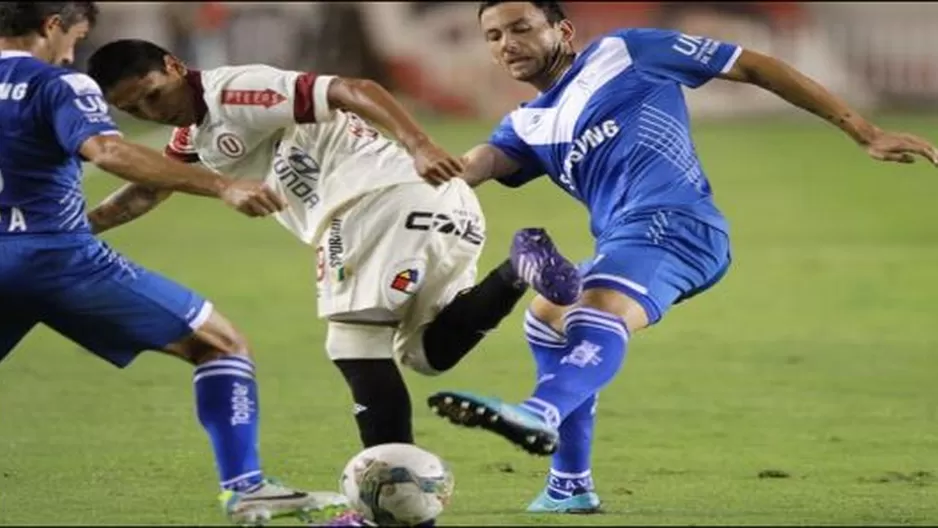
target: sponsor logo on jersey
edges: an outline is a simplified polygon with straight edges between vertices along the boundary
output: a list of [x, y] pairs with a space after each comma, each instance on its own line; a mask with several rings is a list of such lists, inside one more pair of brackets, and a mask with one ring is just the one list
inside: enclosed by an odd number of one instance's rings
[[570, 189], [575, 190], [572, 173], [574, 168], [592, 152], [608, 140], [617, 136], [620, 131], [619, 124], [615, 120], [609, 119], [598, 125], [593, 126], [585, 130], [579, 137], [575, 138], [564, 160], [563, 173], [560, 177], [560, 182]]
[[329, 234], [327, 242], [329, 266], [337, 268], [342, 266], [344, 254], [344, 245], [342, 235], [342, 218], [334, 218], [330, 221]]
[[329, 231], [326, 244], [328, 265], [332, 274], [337, 282], [345, 280], [347, 275], [344, 263], [344, 241], [342, 235], [342, 227], [343, 223], [341, 218], [333, 218], [330, 222]]
[[680, 34], [672, 46], [672, 49], [703, 64], [709, 64], [715, 54], [719, 49], [721, 42], [713, 39], [704, 37], [684, 34]]
[[357, 115], [352, 113], [348, 113], [348, 131], [354, 136], [369, 140], [373, 140], [378, 138], [379, 134], [378, 130], [373, 127], [366, 121]]
[[268, 88], [264, 90], [221, 90], [221, 105], [247, 106], [260, 106], [266, 108], [270, 108], [279, 104], [287, 100], [286, 96]]
[[295, 146], [291, 146], [287, 155], [282, 154], [278, 146], [273, 163], [273, 169], [278, 179], [288, 191], [298, 198], [310, 209], [316, 207], [320, 201], [320, 196], [316, 191], [319, 181], [320, 169], [319, 165], [309, 154]]
[[414, 211], [405, 218], [405, 229], [416, 231], [434, 231], [446, 235], [456, 236], [474, 245], [481, 245], [484, 240], [484, 235], [476, 222], [468, 218], [464, 218], [460, 223], [447, 214], [422, 211]]
[[102, 92], [98, 84], [89, 76], [83, 73], [73, 73], [60, 76], [60, 79], [70, 86], [76, 96], [97, 95], [102, 95]]
[[419, 277], [420, 273], [418, 269], [414, 268], [410, 268], [399, 272], [394, 276], [390, 284], [390, 289], [410, 295], [414, 292], [419, 281]]
[[4, 83], [0, 83], [0, 100], [6, 100], [19, 101], [25, 98], [28, 87], [28, 83]]
[[219, 135], [216, 139], [216, 147], [222, 154], [230, 158], [241, 158], [246, 152], [246, 147], [243, 141], [237, 135], [226, 132]]

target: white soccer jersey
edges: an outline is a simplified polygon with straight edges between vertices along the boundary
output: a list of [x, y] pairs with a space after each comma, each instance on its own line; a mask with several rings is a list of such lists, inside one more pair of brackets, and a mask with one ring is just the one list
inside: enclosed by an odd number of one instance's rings
[[328, 86], [334, 77], [282, 70], [264, 65], [247, 65], [192, 72], [187, 79], [204, 102], [198, 125], [175, 129], [166, 150], [167, 155], [187, 161], [200, 161], [207, 167], [235, 178], [264, 180], [288, 200], [288, 208], [276, 215], [279, 222], [307, 244], [316, 244], [325, 229], [325, 220], [350, 201], [375, 190], [403, 183], [420, 182], [413, 160], [400, 145], [384, 136], [357, 115], [329, 108], [326, 95]]

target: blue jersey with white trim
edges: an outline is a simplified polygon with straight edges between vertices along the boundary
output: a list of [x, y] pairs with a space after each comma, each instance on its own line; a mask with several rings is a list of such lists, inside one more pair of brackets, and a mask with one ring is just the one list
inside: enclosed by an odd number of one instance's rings
[[2, 51], [0, 55], [0, 237], [33, 234], [87, 233], [91, 230], [86, 217], [84, 196], [81, 187], [82, 161], [79, 151], [84, 141], [95, 135], [119, 133], [97, 83], [87, 75], [51, 65], [22, 52]]
[[597, 237], [615, 222], [637, 213], [666, 209], [689, 215], [726, 232], [726, 221], [713, 202], [711, 187], [701, 167], [691, 136], [688, 111], [681, 86], [696, 88], [731, 68], [741, 52], [740, 47], [711, 39], [656, 29], [628, 29], [611, 32], [595, 40], [578, 56], [569, 71], [549, 89], [504, 117], [488, 142], [518, 162], [522, 169], [498, 181], [513, 188], [546, 174], [562, 189], [589, 207], [592, 233]]

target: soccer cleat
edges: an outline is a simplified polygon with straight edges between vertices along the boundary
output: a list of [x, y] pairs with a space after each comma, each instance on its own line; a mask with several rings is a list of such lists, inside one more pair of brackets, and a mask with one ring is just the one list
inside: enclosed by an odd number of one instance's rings
[[306, 521], [312, 512], [323, 512], [328, 515], [333, 515], [348, 508], [349, 503], [344, 495], [333, 492], [309, 492], [292, 489], [284, 486], [273, 480], [267, 479], [252, 490], [241, 492], [226, 490], [219, 495], [221, 506], [231, 522], [240, 525], [260, 526], [275, 518], [289, 516], [297, 516]]
[[541, 295], [558, 306], [566, 306], [574, 304], [578, 299], [582, 290], [581, 278], [576, 265], [562, 256], [544, 229], [538, 228], [526, 228], [516, 232], [513, 238], [510, 254], [510, 260], [515, 273]]
[[363, 515], [354, 510], [347, 510], [324, 524], [311, 525], [313, 526], [330, 527], [354, 527], [377, 526], [377, 525], [365, 519]]
[[466, 393], [443, 391], [428, 397], [428, 404], [437, 414], [446, 418], [452, 423], [467, 427], [480, 427], [503, 437], [531, 454], [543, 456], [551, 455], [556, 451], [559, 438], [559, 432], [549, 425], [540, 417], [518, 406], [509, 404], [495, 398], [481, 397]]
[[600, 513], [600, 509], [601, 503], [599, 497], [596, 493], [591, 491], [584, 493], [571, 496], [567, 498], [558, 500], [550, 497], [546, 489], [535, 499], [529, 505], [526, 511], [530, 513], [550, 513], [573, 514], [589, 514]]

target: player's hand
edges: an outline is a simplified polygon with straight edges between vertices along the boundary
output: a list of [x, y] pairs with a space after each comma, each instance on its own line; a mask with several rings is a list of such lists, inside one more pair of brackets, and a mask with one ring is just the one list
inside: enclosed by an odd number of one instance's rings
[[938, 168], [938, 149], [928, 141], [912, 134], [893, 132], [879, 130], [869, 142], [865, 145], [865, 149], [872, 158], [882, 161], [887, 161], [903, 163], [914, 163], [917, 156], [923, 157]]
[[463, 161], [450, 155], [443, 149], [430, 141], [426, 141], [414, 149], [413, 155], [418, 173], [424, 180], [435, 186], [461, 175], [464, 169]]
[[225, 203], [244, 214], [251, 217], [263, 217], [283, 210], [286, 206], [284, 199], [272, 189], [262, 182], [254, 181], [230, 181], [220, 196]]

